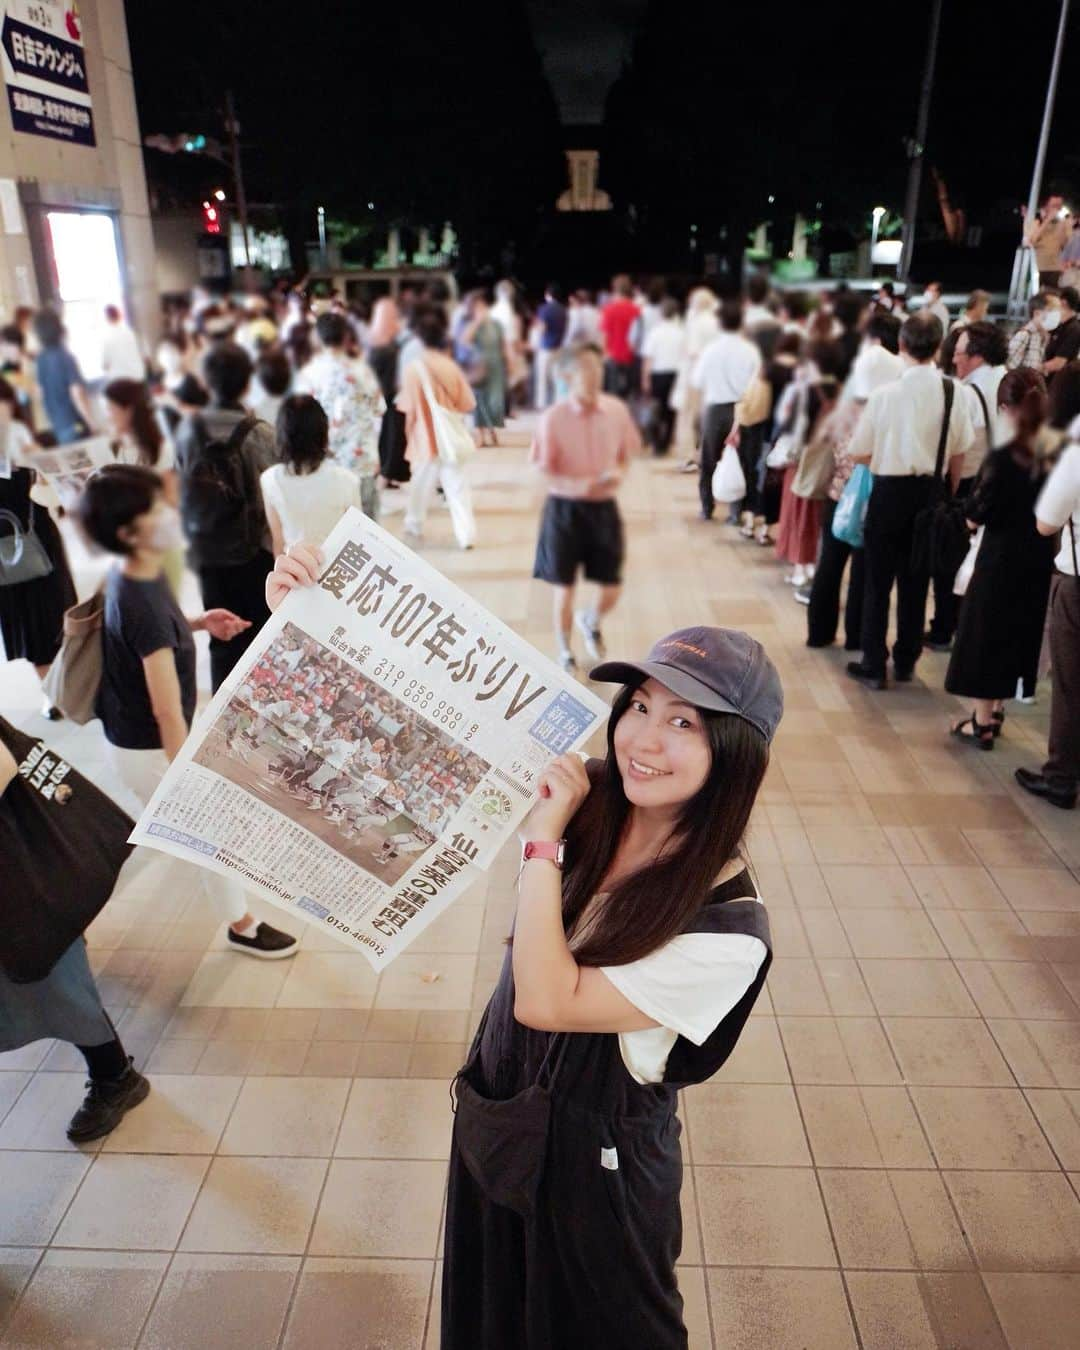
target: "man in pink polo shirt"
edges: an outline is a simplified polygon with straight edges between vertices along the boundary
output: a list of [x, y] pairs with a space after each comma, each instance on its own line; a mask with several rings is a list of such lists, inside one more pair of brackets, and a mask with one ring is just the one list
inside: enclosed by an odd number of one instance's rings
[[[624, 403], [601, 392], [604, 370], [601, 348], [587, 342], [570, 350], [563, 360], [571, 395], [547, 410], [539, 420], [530, 457], [546, 478], [548, 488], [532, 575], [554, 586], [554, 622], [560, 662], [566, 671], [577, 669], [571, 643], [572, 623], [578, 625], [589, 657], [596, 662], [605, 658], [600, 621], [614, 606], [619, 595], [624, 548], [623, 527], [615, 496], [632, 454], [641, 450], [640, 437]], [[573, 612], [574, 588], [579, 567], [599, 588], [594, 608]]]

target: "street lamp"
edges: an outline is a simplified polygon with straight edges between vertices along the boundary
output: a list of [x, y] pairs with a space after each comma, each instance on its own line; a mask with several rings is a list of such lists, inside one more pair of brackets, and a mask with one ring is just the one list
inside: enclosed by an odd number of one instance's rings
[[328, 267], [327, 252], [325, 212], [325, 207], [320, 205], [317, 209], [317, 214], [320, 256], [321, 266], [324, 270]]
[[877, 245], [878, 235], [881, 220], [886, 212], [886, 208], [882, 206], [875, 206], [872, 211], [872, 228], [870, 250], [870, 262], [869, 269], [871, 278], [873, 276], [874, 254]]

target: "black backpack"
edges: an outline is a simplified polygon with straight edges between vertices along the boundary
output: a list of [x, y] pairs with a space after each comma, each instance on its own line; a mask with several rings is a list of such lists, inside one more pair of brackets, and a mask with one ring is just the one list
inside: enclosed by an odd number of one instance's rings
[[243, 443], [258, 423], [257, 417], [249, 416], [240, 421], [225, 441], [211, 437], [203, 418], [194, 419], [192, 443], [181, 467], [180, 511], [193, 566], [236, 566], [250, 561], [261, 547], [265, 525], [260, 486], [247, 458], [242, 452]]

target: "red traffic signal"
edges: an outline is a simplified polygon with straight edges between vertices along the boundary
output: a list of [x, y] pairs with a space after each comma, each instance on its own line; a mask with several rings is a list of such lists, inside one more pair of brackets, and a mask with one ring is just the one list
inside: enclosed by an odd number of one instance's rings
[[209, 202], [204, 201], [202, 205], [203, 221], [203, 231], [208, 234], [219, 234], [221, 230], [220, 212], [217, 207]]

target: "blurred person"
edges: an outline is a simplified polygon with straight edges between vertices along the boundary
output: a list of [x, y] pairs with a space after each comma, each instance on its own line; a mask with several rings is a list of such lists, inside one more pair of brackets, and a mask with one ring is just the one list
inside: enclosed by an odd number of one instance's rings
[[1024, 367], [1041, 371], [1046, 358], [1046, 349], [1050, 336], [1059, 327], [1061, 320], [1060, 303], [1057, 296], [1041, 290], [1028, 301], [1028, 320], [1014, 332], [1008, 342], [1006, 364], [1009, 369]]
[[1059, 278], [1058, 286], [1080, 286], [1080, 218], [1073, 217], [1071, 221], [1071, 227], [1068, 238], [1062, 250], [1060, 258], [1062, 269]]
[[[956, 501], [966, 499], [988, 452], [1008, 439], [1012, 428], [1009, 419], [998, 412], [998, 390], [1006, 371], [1007, 342], [1004, 334], [995, 324], [981, 321], [967, 325], [950, 335], [955, 338], [952, 364], [960, 383], [958, 392], [968, 399], [974, 439], [962, 462], [959, 481], [952, 494]], [[933, 576], [934, 617], [924, 637], [924, 645], [933, 651], [944, 652], [950, 649], [956, 626], [959, 607], [958, 598], [954, 593], [955, 571], [944, 571]]]
[[320, 546], [350, 506], [362, 509], [360, 481], [354, 473], [334, 461], [329, 452], [330, 427], [325, 410], [312, 395], [296, 394], [284, 398], [276, 423], [276, 438], [281, 461], [264, 470], [259, 478], [275, 557], [300, 541]]
[[[4, 857], [5, 884], [23, 896], [38, 895], [43, 871], [58, 883], [62, 907], [40, 908], [35, 913], [34, 950], [57, 954], [46, 973], [27, 979], [21, 974], [27, 946], [9, 907], [0, 941], [0, 1055], [39, 1041], [54, 1039], [75, 1046], [85, 1060], [88, 1074], [85, 1098], [67, 1126], [67, 1138], [76, 1145], [104, 1138], [149, 1092], [149, 1082], [137, 1070], [103, 1004], [90, 967], [85, 939], [80, 935], [70, 940], [71, 917], [81, 922], [86, 908], [70, 908], [74, 890], [100, 898], [114, 886], [124, 839], [133, 824], [99, 789], [68, 766], [56, 790], [36, 787], [28, 768], [43, 747], [0, 716], [0, 852]], [[93, 829], [96, 848], [93, 861], [82, 859], [77, 877], [71, 874], [72, 855]], [[79, 811], [79, 829], [72, 831], [72, 809]], [[102, 846], [102, 835], [108, 835], [109, 849]]]
[[166, 393], [171, 392], [189, 372], [190, 341], [182, 330], [164, 334], [155, 351], [154, 361], [159, 377], [158, 387]]
[[329, 419], [331, 454], [338, 465], [353, 472], [358, 480], [364, 513], [374, 520], [378, 517], [379, 500], [377, 478], [380, 469], [379, 452], [380, 424], [386, 407], [379, 383], [369, 365], [361, 357], [348, 357], [346, 350], [349, 339], [349, 325], [341, 314], [326, 312], [317, 319], [316, 330], [322, 350], [297, 374], [295, 392], [312, 394], [318, 401]]
[[409, 479], [410, 471], [405, 456], [405, 432], [404, 417], [395, 404], [398, 388], [398, 352], [403, 330], [401, 315], [393, 298], [385, 295], [376, 302], [368, 335], [368, 362], [378, 381], [386, 409], [379, 430], [379, 458], [381, 473], [386, 487], [394, 490]]
[[405, 535], [421, 541], [431, 496], [437, 483], [442, 486], [457, 543], [462, 550], [475, 547], [476, 527], [466, 466], [442, 459], [418, 364], [422, 363], [438, 404], [454, 412], [469, 413], [475, 408], [475, 398], [463, 371], [445, 351], [448, 327], [444, 310], [428, 303], [417, 308], [413, 322], [414, 333], [424, 348], [420, 357], [406, 367], [396, 404], [406, 417], [407, 447], [405, 451], [413, 472], [404, 524]]
[[[114, 438], [111, 444], [115, 462], [152, 468], [162, 480], [166, 499], [175, 506], [179, 504], [179, 482], [175, 466], [175, 451], [171, 437], [166, 433], [144, 382], [130, 379], [117, 379], [109, 382], [104, 389], [104, 402], [107, 419]], [[184, 550], [180, 547], [166, 554], [164, 560], [165, 574], [174, 593], [179, 596], [183, 580], [184, 566]]]
[[613, 298], [601, 309], [600, 328], [604, 343], [606, 361], [604, 390], [626, 400], [638, 386], [636, 378], [637, 358], [631, 342], [631, 332], [640, 315], [640, 308], [632, 301], [633, 287], [629, 275], [621, 274], [614, 278], [612, 284]]
[[902, 311], [902, 305], [895, 293], [895, 288], [892, 282], [882, 282], [875, 293], [873, 304], [878, 308], [890, 313]]
[[262, 296], [249, 296], [245, 302], [243, 310], [243, 316], [236, 328], [235, 340], [242, 346], [254, 362], [265, 349], [271, 346], [277, 341], [278, 333], [277, 325], [271, 316], [269, 303]]
[[21, 413], [26, 417], [28, 428], [41, 422], [40, 394], [33, 375], [34, 365], [27, 354], [25, 336], [21, 327], [13, 323], [0, 327], [0, 377], [7, 381], [15, 392]]
[[1047, 196], [1031, 222], [1026, 219], [1026, 207], [1021, 207], [1021, 214], [1024, 221], [1024, 239], [1034, 249], [1040, 289], [1054, 289], [1059, 285], [1062, 263], [1062, 251], [1069, 237], [1070, 229], [1068, 221], [1062, 218], [1063, 198], [1056, 192]]
[[1047, 759], [1039, 772], [1022, 767], [1015, 769], [1016, 782], [1026, 791], [1061, 809], [1074, 809], [1080, 785], [1080, 561], [1080, 445], [1073, 441], [1063, 452], [1052, 471], [1035, 506], [1036, 527], [1040, 535], [1052, 539], [1060, 534], [1060, 548], [1055, 559], [1050, 592], [1048, 625], [1052, 688]]
[[685, 356], [673, 394], [677, 409], [676, 428], [676, 443], [685, 460], [680, 467], [682, 472], [698, 472], [699, 458], [696, 453], [700, 444], [702, 397], [701, 390], [693, 385], [691, 377], [699, 357], [719, 331], [718, 302], [716, 294], [709, 287], [699, 286], [690, 293], [684, 325], [685, 331]]
[[57, 445], [66, 445], [94, 434], [96, 427], [87, 384], [82, 375], [78, 363], [66, 344], [66, 334], [59, 316], [52, 309], [42, 309], [34, 316], [34, 330], [40, 345], [35, 374], [40, 390], [45, 413]]
[[873, 391], [849, 443], [849, 455], [854, 463], [869, 463], [874, 479], [865, 519], [865, 588], [861, 661], [848, 663], [847, 675], [874, 689], [887, 688], [886, 666], [889, 654], [886, 643], [892, 588], [897, 587], [897, 624], [892, 656], [895, 679], [902, 683], [911, 682], [922, 647], [929, 576], [922, 575], [913, 563], [915, 520], [933, 498], [937, 453], [944, 432], [943, 474], [956, 486], [964, 457], [975, 439], [967, 398], [954, 396], [948, 412], [944, 379], [933, 363], [944, 334], [935, 316], [913, 316], [904, 321], [900, 334], [900, 352], [907, 366], [900, 379]]
[[937, 317], [942, 326], [944, 332], [948, 331], [950, 324], [950, 316], [949, 311], [942, 298], [943, 290], [940, 280], [926, 283], [922, 297], [922, 303], [918, 312], [932, 314]]
[[685, 357], [686, 337], [677, 301], [666, 297], [660, 307], [661, 317], [646, 335], [642, 347], [642, 393], [653, 400], [655, 406], [650, 429], [654, 452], [658, 455], [666, 455], [670, 449], [674, 428], [675, 411], [670, 404], [676, 379]]
[[[252, 625], [227, 609], [213, 608], [191, 619], [185, 618], [163, 575], [163, 556], [183, 541], [179, 513], [166, 499], [161, 479], [148, 468], [111, 464], [91, 475], [77, 506], [77, 520], [92, 542], [121, 560], [107, 574], [102, 635], [102, 676], [97, 705], [108, 745], [109, 763], [118, 779], [144, 807], [188, 736], [197, 701], [194, 632], [207, 631], [219, 642], [227, 645]], [[194, 874], [228, 920], [228, 949], [268, 960], [295, 954], [296, 940], [256, 920], [248, 910], [243, 887], [234, 879], [198, 868]]]
[[805, 399], [805, 434], [798, 457], [786, 467], [781, 488], [781, 502], [775, 554], [779, 560], [790, 564], [792, 569], [784, 579], [797, 589], [812, 580], [820, 542], [823, 502], [818, 499], [798, 496], [791, 489], [803, 452], [818, 437], [836, 406], [840, 391], [840, 384], [837, 373], [843, 362], [843, 353], [835, 341], [817, 341], [809, 345], [804, 364], [785, 396], [777, 417], [783, 419], [789, 406], [793, 414], [795, 399]]
[[[640, 437], [624, 402], [602, 391], [604, 371], [602, 349], [591, 343], [569, 349], [564, 358], [571, 394], [544, 414], [537, 426], [530, 457], [546, 479], [547, 492], [532, 575], [552, 586], [554, 626], [560, 664], [567, 672], [577, 669], [572, 643], [572, 627], [576, 624], [591, 660], [604, 659], [601, 623], [618, 602], [625, 548], [623, 527], [616, 497], [631, 458], [640, 448]], [[593, 607], [574, 612], [574, 592], [579, 568], [598, 589]]]
[[[30, 496], [37, 477], [33, 467], [34, 440], [21, 415], [16, 393], [6, 379], [0, 378], [0, 434], [3, 438], [9, 473], [0, 475], [0, 509], [13, 513], [24, 531], [32, 530], [47, 554], [53, 568], [46, 576], [0, 587], [0, 631], [6, 661], [28, 660], [43, 679], [61, 646], [64, 612], [76, 603], [76, 592], [60, 533], [48, 510]], [[9, 523], [4, 522], [1, 536], [10, 544]], [[59, 711], [46, 704], [45, 715], [59, 718]]]
[[715, 505], [712, 493], [712, 476], [726, 441], [733, 429], [736, 405], [747, 393], [761, 366], [761, 357], [757, 346], [741, 335], [743, 309], [741, 299], [725, 299], [720, 306], [720, 333], [712, 339], [698, 357], [690, 377], [691, 386], [700, 391], [703, 410], [699, 480], [700, 520], [711, 521]]
[[523, 319], [519, 309], [517, 291], [513, 281], [504, 278], [495, 286], [495, 302], [491, 310], [491, 316], [499, 325], [504, 335], [507, 357], [507, 413], [519, 399], [523, 385], [528, 375], [528, 365], [525, 354], [524, 327]]
[[1047, 412], [1046, 384], [1038, 371], [1022, 369], [1008, 373], [1000, 382], [996, 404], [1008, 439], [988, 454], [964, 505], [970, 528], [982, 527], [983, 533], [960, 612], [959, 625], [945, 681], [946, 692], [973, 699], [972, 713], [952, 726], [950, 735], [975, 748], [991, 751], [1005, 721], [1004, 702], [1021, 685], [1034, 689], [1053, 568], [1054, 542], [1036, 529], [1035, 507], [1048, 473], [1047, 462], [1036, 455], [1036, 439]]
[[835, 337], [841, 351], [840, 380], [847, 381], [862, 345], [865, 325], [867, 305], [864, 299], [857, 291], [839, 291], [834, 298], [834, 314], [838, 326]]
[[638, 305], [640, 312], [636, 330], [635, 348], [640, 355], [645, 341], [652, 330], [662, 319], [662, 305], [667, 296], [666, 283], [661, 279], [654, 279], [645, 287], [639, 285], [634, 295], [634, 302]]
[[1069, 430], [1076, 418], [1080, 416], [1080, 360], [1072, 360], [1060, 369], [1049, 386], [1049, 427], [1058, 433], [1056, 439], [1059, 443], [1063, 438], [1061, 434]]
[[223, 608], [236, 614], [249, 625], [236, 637], [224, 641], [211, 631], [210, 649], [211, 683], [215, 693], [268, 617], [265, 599], [265, 577], [274, 565], [258, 477], [278, 458], [273, 428], [248, 413], [244, 405], [253, 370], [249, 355], [237, 344], [222, 340], [214, 344], [203, 359], [203, 371], [210, 399], [206, 407], [183, 417], [175, 432], [176, 465], [180, 483], [180, 509], [190, 565], [198, 576], [204, 606], [209, 610]]
[[[856, 359], [843, 397], [830, 414], [820, 433], [828, 438], [833, 448], [834, 471], [823, 507], [821, 541], [814, 575], [806, 596], [808, 607], [807, 647], [820, 648], [830, 646], [836, 639], [840, 615], [840, 594], [848, 561], [851, 565], [844, 611], [845, 651], [861, 651], [864, 586], [864, 551], [836, 538], [831, 531], [836, 508], [855, 466], [849, 454], [850, 440], [873, 391], [900, 378], [904, 366], [897, 354], [900, 320], [885, 311], [875, 311], [868, 319], [865, 347]], [[892, 363], [873, 355], [879, 350], [894, 358]]]
[[600, 312], [593, 300], [592, 292], [585, 289], [579, 289], [571, 294], [569, 302], [568, 323], [565, 339], [565, 346], [573, 346], [584, 342], [602, 344], [602, 337], [600, 329]]
[[977, 289], [972, 291], [961, 314], [953, 324], [953, 329], [961, 329], [970, 324], [987, 321], [992, 296], [989, 292], [981, 289]]
[[1080, 358], [1080, 292], [1071, 287], [1065, 287], [1059, 292], [1060, 321], [1050, 334], [1046, 349], [1046, 357], [1042, 370], [1050, 384], [1067, 362]]
[[805, 292], [790, 290], [783, 294], [780, 305], [780, 322], [784, 332], [798, 334], [804, 341], [809, 337], [810, 309], [808, 297]]
[[757, 272], [748, 279], [746, 289], [747, 300], [744, 317], [744, 323], [748, 335], [753, 335], [756, 328], [780, 324], [775, 312], [768, 302], [771, 292], [769, 278], [765, 273]]
[[284, 349], [279, 346], [266, 346], [257, 355], [254, 368], [254, 380], [247, 402], [252, 414], [272, 426], [276, 421], [278, 412], [293, 382], [293, 371]]
[[106, 334], [103, 340], [101, 364], [106, 378], [123, 378], [145, 383], [147, 375], [146, 362], [138, 336], [126, 321], [120, 308], [110, 304], [105, 307]]
[[534, 406], [541, 411], [549, 405], [552, 392], [551, 372], [555, 354], [563, 344], [566, 335], [568, 316], [561, 287], [551, 282], [545, 289], [544, 300], [537, 309], [534, 321], [537, 327], [534, 378], [535, 389]]
[[763, 547], [773, 547], [774, 541], [768, 532], [779, 521], [784, 470], [771, 468], [766, 463], [768, 452], [782, 428], [779, 413], [785, 399], [785, 394], [795, 377], [804, 345], [798, 333], [780, 332], [773, 357], [765, 365], [762, 373], [769, 390], [769, 411], [762, 434], [762, 446], [757, 465], [756, 497], [753, 520], [742, 525], [741, 533]]
[[505, 335], [493, 316], [487, 293], [479, 289], [471, 293], [466, 302], [466, 321], [459, 339], [461, 347], [470, 354], [466, 368], [476, 401], [475, 418], [480, 444], [498, 445], [497, 429], [505, 425], [509, 360]]

